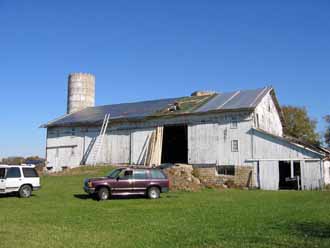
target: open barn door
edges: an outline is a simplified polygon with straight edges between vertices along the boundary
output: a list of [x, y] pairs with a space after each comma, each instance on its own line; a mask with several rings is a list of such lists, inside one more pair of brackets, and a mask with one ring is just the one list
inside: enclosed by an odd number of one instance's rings
[[164, 125], [162, 139], [163, 137], [162, 145], [161, 163], [181, 163], [188, 164], [188, 132], [187, 125], [170, 125], [165, 127]]
[[260, 189], [267, 190], [278, 190], [279, 186], [279, 170], [278, 161], [259, 161], [259, 175]]
[[321, 171], [322, 169], [321, 165], [321, 161], [304, 161], [304, 164], [303, 162], [301, 167], [302, 185], [302, 189], [305, 190], [314, 190], [322, 188], [322, 175]]

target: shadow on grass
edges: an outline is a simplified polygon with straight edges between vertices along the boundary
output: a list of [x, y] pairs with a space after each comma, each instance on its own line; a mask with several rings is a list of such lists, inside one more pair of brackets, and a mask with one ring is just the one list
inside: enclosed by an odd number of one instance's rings
[[85, 200], [89, 199], [93, 199], [94, 198], [87, 194], [74, 194], [74, 197], [78, 199]]
[[[112, 197], [108, 200], [122, 200], [139, 199], [146, 199], [146, 197], [145, 196], [137, 195], [131, 195], [127, 196], [110, 196]], [[81, 200], [98, 200], [96, 196], [97, 195], [80, 194], [74, 194], [74, 197]]]
[[130, 195], [124, 196], [126, 195], [121, 196], [117, 195], [114, 195], [109, 199], [114, 200], [124, 200], [139, 199], [147, 199], [146, 196], [142, 195]]
[[292, 225], [291, 228], [295, 232], [303, 236], [304, 237], [321, 238], [324, 239], [330, 239], [330, 225], [329, 223], [315, 222], [303, 222], [301, 223], [297, 223]]
[[[25, 198], [18, 197], [20, 196], [16, 193], [8, 193], [6, 194], [0, 194], [0, 199], [3, 198], [14, 198], [23, 199], [27, 199]], [[33, 198], [38, 197], [34, 194], [33, 194], [28, 198]]]
[[[144, 195], [130, 195], [124, 196], [114, 195], [108, 200], [124, 200], [141, 199], [149, 199]], [[74, 197], [81, 200], [98, 200], [96, 196], [95, 195], [81, 194], [74, 194]], [[163, 198], [178, 198], [178, 196], [170, 195], [164, 195], [166, 196], [161, 196], [160, 199]]]
[[13, 193], [10, 193], [6, 194], [0, 194], [0, 198], [11, 198], [15, 197], [18, 198], [18, 195]]
[[161, 196], [163, 198], [179, 198], [179, 196], [175, 195], [171, 194], [173, 195], [169, 195]]

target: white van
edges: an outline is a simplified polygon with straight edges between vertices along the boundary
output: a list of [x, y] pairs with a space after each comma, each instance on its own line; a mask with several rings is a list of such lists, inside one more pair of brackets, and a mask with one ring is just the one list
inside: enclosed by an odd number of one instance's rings
[[40, 179], [36, 170], [35, 171], [35, 166], [31, 165], [0, 165], [0, 194], [5, 194], [10, 193], [17, 192], [19, 196], [23, 198], [27, 198], [31, 196], [33, 190], [37, 190], [40, 189]]

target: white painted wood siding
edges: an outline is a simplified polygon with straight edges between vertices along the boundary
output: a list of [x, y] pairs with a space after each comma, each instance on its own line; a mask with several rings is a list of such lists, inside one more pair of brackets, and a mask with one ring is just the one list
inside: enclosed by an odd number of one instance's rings
[[[109, 135], [108, 134], [106, 139], [107, 141], [103, 146], [103, 157], [104, 155], [106, 161], [112, 164], [129, 164], [130, 162], [130, 131], [128, 130], [120, 130], [116, 131], [111, 131]], [[97, 162], [101, 163], [101, 160]]]
[[301, 165], [301, 179], [302, 189], [305, 190], [313, 190], [320, 189], [322, 186], [322, 165], [322, 161], [304, 161]]
[[[231, 165], [235, 165], [239, 166], [244, 165], [252, 165], [245, 160], [251, 156], [252, 149], [251, 144], [252, 141], [250, 131], [252, 124], [251, 120], [244, 120], [238, 122], [237, 128], [231, 128], [231, 119], [229, 116], [228, 118], [218, 123], [201, 124], [191, 125], [188, 126], [188, 162], [191, 164], [210, 164]], [[232, 150], [232, 140], [238, 140], [239, 148], [237, 152]]]
[[254, 135], [253, 136], [253, 153], [254, 159], [272, 159], [283, 160], [294, 159], [315, 158], [321, 158], [317, 154], [301, 147], [298, 147], [286, 141], [278, 139], [266, 134], [253, 130]]
[[60, 129], [55, 129], [49, 132], [48, 131], [47, 146], [47, 166], [52, 166], [54, 169], [54, 171], [60, 171], [64, 167], [73, 168], [71, 167], [76, 167], [80, 165], [81, 157], [83, 153], [83, 148], [84, 138], [78, 130], [72, 131], [72, 128], [64, 128]]
[[[254, 158], [259, 161], [259, 172], [260, 186], [263, 190], [268, 188], [264, 186], [263, 187], [262, 182], [273, 182], [275, 176], [277, 179], [277, 174], [268, 174], [263, 172], [263, 168], [264, 164], [273, 164], [273, 166], [277, 166], [277, 172], [278, 170], [278, 165], [279, 161], [286, 161], [291, 160], [300, 161], [301, 169], [301, 173], [302, 181], [301, 179], [302, 189], [306, 190], [317, 189], [321, 187], [322, 178], [321, 165], [320, 155], [317, 154], [302, 147], [297, 146], [288, 142], [254, 130], [253, 141]], [[307, 161], [311, 159], [315, 159], [319, 161]], [[271, 160], [273, 161], [263, 161], [264, 160]]]
[[218, 124], [203, 124], [199, 125], [195, 125], [189, 126], [188, 131], [188, 164], [216, 164], [220, 159], [220, 153], [221, 149], [226, 144], [221, 144], [222, 139], [221, 136], [221, 132], [223, 133], [222, 127]]
[[[113, 164], [136, 164], [143, 165], [145, 161], [149, 139], [154, 129], [143, 129], [139, 130], [113, 130], [107, 133], [104, 140], [100, 154], [99, 158], [97, 159], [97, 163], [100, 164], [106, 163]], [[93, 152], [95, 152], [93, 148]]]
[[265, 95], [265, 96], [255, 109], [255, 117], [256, 119], [258, 114], [259, 126], [257, 124], [255, 120], [255, 127], [258, 128], [262, 129], [268, 132], [276, 135], [281, 136], [283, 135], [283, 129], [279, 114], [277, 110], [274, 102], [272, 97], [271, 97], [270, 93], [269, 93]]
[[260, 161], [259, 164], [259, 175], [260, 189], [267, 190], [278, 190], [279, 188], [279, 165], [278, 161]]
[[[84, 151], [81, 155], [81, 162], [88, 165], [93, 164], [93, 154], [97, 153], [96, 152], [96, 148], [95, 145], [94, 145], [99, 137], [99, 132], [91, 130], [84, 134]], [[105, 150], [101, 150], [99, 154], [99, 157], [97, 158], [96, 159], [97, 162], [103, 161], [105, 163], [107, 162], [104, 155], [103, 155], [105, 152]], [[104, 140], [104, 143], [108, 142], [107, 141], [106, 137]]]
[[326, 185], [330, 185], [330, 161], [324, 161], [324, 181]]
[[133, 130], [131, 133], [131, 163], [134, 164], [141, 165], [145, 164], [148, 147], [150, 139], [152, 132], [156, 129], [143, 129], [141, 130]]

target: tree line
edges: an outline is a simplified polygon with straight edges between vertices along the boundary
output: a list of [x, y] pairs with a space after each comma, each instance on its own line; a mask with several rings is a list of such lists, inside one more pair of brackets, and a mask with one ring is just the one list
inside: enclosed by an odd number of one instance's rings
[[44, 166], [45, 164], [45, 159], [38, 156], [32, 156], [26, 157], [15, 156], [11, 157], [3, 158], [0, 160], [0, 164], [13, 165], [29, 164], [33, 164], [41, 166]]
[[293, 137], [305, 142], [318, 146], [322, 145], [330, 149], [330, 115], [323, 116], [323, 120], [326, 125], [324, 130], [320, 134], [317, 130], [317, 120], [310, 117], [306, 108], [307, 107], [300, 107], [288, 105], [282, 106], [282, 110], [284, 118], [284, 131], [283, 129], [285, 135]]

